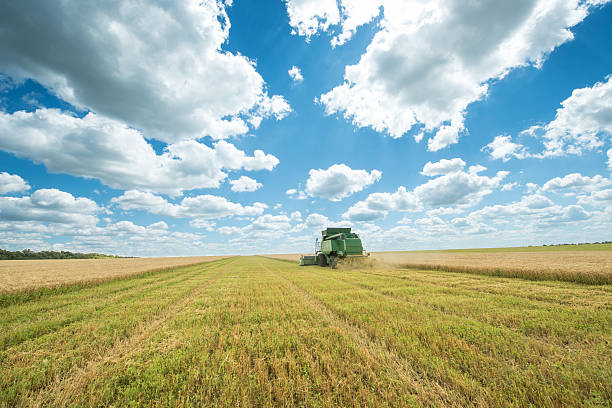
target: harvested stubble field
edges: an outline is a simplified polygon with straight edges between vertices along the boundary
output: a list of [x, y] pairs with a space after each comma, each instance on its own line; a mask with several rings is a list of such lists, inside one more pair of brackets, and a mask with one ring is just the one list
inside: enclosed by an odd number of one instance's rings
[[[371, 257], [381, 264], [387, 264], [399, 267], [481, 274], [496, 276], [514, 277], [533, 280], [556, 280], [592, 284], [612, 284], [612, 244], [578, 245], [539, 247], [507, 248], [476, 249], [470, 250], [383, 252], [372, 253]], [[280, 254], [276, 255], [265, 255], [271, 258], [298, 261], [300, 256], [296, 254]]]
[[534, 281], [459, 273], [405, 269], [381, 265], [364, 269], [301, 267], [292, 262], [259, 257], [232, 257], [194, 266], [143, 274], [87, 286], [74, 286], [74, 290], [51, 289], [35, 299], [18, 293], [0, 295], [0, 403], [4, 406], [496, 406], [609, 406], [612, 402], [612, 286], [552, 281]]
[[89, 283], [137, 274], [142, 272], [196, 264], [224, 258], [220, 256], [200, 256], [196, 257], [137, 258], [80, 259], [34, 260], [0, 260], [0, 292], [16, 291], [41, 287], [50, 287], [78, 283]]

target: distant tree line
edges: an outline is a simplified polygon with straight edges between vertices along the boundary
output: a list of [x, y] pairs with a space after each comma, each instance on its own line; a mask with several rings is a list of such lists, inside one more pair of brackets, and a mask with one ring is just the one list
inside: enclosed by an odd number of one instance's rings
[[68, 251], [42, 251], [38, 252], [27, 249], [20, 251], [11, 251], [0, 249], [0, 260], [11, 260], [34, 259], [84, 259], [107, 258], [116, 258], [118, 256], [95, 253], [75, 253]]
[[[581, 243], [571, 243], [551, 244], [543, 244], [540, 246], [559, 246], [578, 245], [584, 245], [603, 244], [612, 244], [612, 241], [603, 241], [599, 242]], [[529, 247], [533, 247], [535, 245], [529, 245]]]

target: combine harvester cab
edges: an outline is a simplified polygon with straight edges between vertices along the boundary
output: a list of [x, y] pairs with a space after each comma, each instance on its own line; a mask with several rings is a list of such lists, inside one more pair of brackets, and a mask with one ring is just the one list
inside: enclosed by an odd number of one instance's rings
[[361, 240], [356, 233], [351, 232], [351, 228], [328, 228], [322, 231], [322, 239], [315, 242], [315, 255], [304, 255], [300, 257], [300, 266], [314, 265], [335, 267], [338, 260], [350, 257], [359, 257], [370, 256], [364, 252]]

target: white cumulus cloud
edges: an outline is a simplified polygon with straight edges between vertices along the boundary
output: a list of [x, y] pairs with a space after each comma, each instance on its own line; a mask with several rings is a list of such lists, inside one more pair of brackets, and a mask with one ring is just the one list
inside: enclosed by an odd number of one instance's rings
[[253, 250], [257, 250], [256, 243], [264, 243], [267, 245], [277, 242], [272, 238], [276, 235], [286, 234], [291, 228], [291, 219], [285, 215], [277, 215], [265, 214], [258, 217], [249, 224], [243, 227], [229, 226], [221, 227], [216, 230], [221, 234], [235, 237], [230, 242], [241, 247], [244, 245], [252, 247]]
[[[0, 240], [11, 249], [31, 248], [37, 250], [67, 250], [75, 252], [94, 252], [132, 256], [186, 256], [196, 254], [210, 254], [212, 245], [205, 242], [204, 235], [184, 232], [171, 231], [169, 226], [163, 221], [156, 222], [149, 225], [139, 225], [130, 221], [122, 220], [115, 222], [109, 222], [103, 226], [98, 226], [91, 224], [85, 224], [76, 219], [71, 224], [59, 223], [48, 223], [40, 221], [0, 222]], [[52, 242], [53, 237], [62, 237], [61, 242]], [[220, 253], [217, 249], [216, 254]]]
[[376, 219], [385, 217], [390, 211], [417, 211], [422, 208], [417, 197], [413, 192], [407, 191], [405, 187], [400, 186], [396, 192], [392, 193], [374, 193], [369, 195], [366, 199], [355, 204], [342, 216], [352, 221], [371, 221]]
[[[584, 152], [598, 149], [604, 146], [605, 141], [612, 136], [612, 76], [608, 76], [604, 82], [599, 82], [592, 86], [573, 90], [572, 95], [560, 103], [562, 107], [557, 110], [554, 120], [544, 125], [534, 125], [521, 132], [519, 136], [532, 137], [542, 142], [544, 147], [541, 152], [531, 153], [521, 144], [513, 142], [511, 136], [498, 136], [481, 150], [489, 152], [492, 158], [506, 161], [513, 157], [523, 159], [528, 157], [541, 158], [562, 156], [570, 154], [580, 155]], [[608, 150], [608, 159], [610, 164], [611, 154]]]
[[359, 26], [366, 24], [373, 20], [380, 12], [381, 1], [373, 0], [341, 0], [341, 24], [342, 28], [341, 33], [334, 37], [331, 42], [332, 46], [342, 45], [351, 38]]
[[505, 162], [509, 160], [513, 157], [520, 159], [522, 159], [529, 156], [525, 147], [519, 144], [512, 142], [512, 137], [507, 135], [500, 135], [493, 138], [495, 139], [480, 150], [483, 151], [488, 152], [493, 159], [500, 159]]
[[305, 221], [305, 226], [309, 228], [321, 228], [326, 226], [329, 224], [329, 220], [326, 216], [316, 213], [311, 213], [313, 214], [309, 214]]
[[29, 190], [30, 188], [29, 184], [18, 175], [13, 175], [6, 172], [0, 172], [0, 194], [15, 193], [23, 192]]
[[500, 183], [509, 172], [500, 171], [493, 177], [481, 176], [475, 173], [458, 172], [447, 174], [431, 180], [415, 188], [414, 191], [421, 202], [432, 207], [462, 204], [469, 205], [473, 205], [477, 203], [486, 195], [492, 193], [493, 188], [498, 187]]
[[438, 162], [434, 163], [430, 162], [426, 163], [421, 173], [422, 174], [430, 177], [442, 175], [462, 170], [466, 164], [462, 159], [458, 158], [449, 159], [443, 159]]
[[257, 218], [249, 225], [242, 230], [248, 233], [248, 232], [252, 231], [285, 231], [289, 230], [290, 226], [290, 218], [285, 215], [277, 215], [265, 214]]
[[[383, 13], [378, 31], [357, 64], [346, 67], [344, 82], [318, 98], [329, 114], [342, 114], [357, 127], [370, 127], [397, 139], [414, 128], [432, 135], [428, 142], [429, 150], [436, 151], [456, 142], [463, 131], [466, 110], [470, 104], [487, 96], [490, 81], [504, 78], [514, 68], [529, 65], [540, 66], [551, 51], [574, 37], [570, 29], [588, 16], [590, 4], [577, 0], [523, 0], [511, 2], [488, 1], [468, 2], [457, 0], [377, 0], [364, 5], [345, 8], [354, 15], [360, 7], [364, 15], [358, 19], [362, 23], [369, 22], [377, 13], [377, 7], [382, 5]], [[342, 43], [342, 34], [335, 42]], [[355, 28], [351, 25], [347, 32]]]
[[293, 33], [304, 36], [308, 39], [320, 31], [326, 31], [330, 26], [338, 23], [340, 18], [339, 12], [336, 0], [285, 0], [289, 17], [289, 23], [293, 29]]
[[587, 192], [601, 189], [601, 188], [612, 184], [612, 180], [601, 176], [602, 175], [596, 175], [592, 177], [584, 176], [579, 173], [574, 173], [561, 177], [556, 177], [546, 182], [542, 187], [542, 191], [547, 191], [555, 192], [573, 190], [583, 192]]
[[298, 191], [297, 189], [287, 189], [285, 193], [291, 198], [297, 199], [299, 200], [303, 200], [307, 198], [308, 198], [305, 192], [301, 190]]
[[578, 202], [579, 204], [592, 206], [596, 207], [600, 207], [612, 204], [612, 188], [608, 189], [604, 189], [590, 192], [590, 194], [586, 195], [580, 196]]
[[573, 204], [564, 207], [554, 203], [548, 198], [540, 194], [533, 194], [524, 197], [519, 201], [508, 204], [488, 206], [469, 214], [467, 218], [473, 221], [497, 224], [507, 226], [512, 226], [521, 225], [525, 228], [543, 228], [548, 229], [554, 226], [558, 226], [563, 223], [582, 221], [589, 218], [593, 215], [587, 212], [582, 206]]
[[243, 232], [241, 228], [233, 226], [225, 226], [217, 229], [217, 233], [218, 232], [222, 235], [234, 236], [238, 236], [243, 235]]
[[86, 109], [142, 130], [146, 137], [173, 143], [178, 141], [209, 136], [216, 140], [248, 132], [249, 118], [274, 116], [279, 120], [292, 110], [280, 95], [268, 96], [264, 80], [256, 70], [255, 63], [244, 56], [222, 50], [222, 45], [227, 41], [231, 25], [225, 10], [232, 1], [203, 0], [151, 1], [86, 3], [76, 0], [68, 0], [57, 3], [21, 1], [12, 4], [0, 2], [0, 13], [3, 17], [3, 34], [0, 40], [0, 70], [16, 79], [33, 78], [62, 99], [81, 109]]
[[502, 186], [500, 190], [503, 191], [510, 191], [514, 189], [519, 186], [519, 183], [515, 182], [510, 182], [512, 183], [507, 183], [503, 185]]
[[39, 109], [34, 112], [18, 111], [12, 114], [0, 112], [0, 149], [45, 165], [48, 171], [56, 173], [65, 173], [81, 177], [98, 179], [104, 184], [116, 189], [138, 189], [175, 195], [179, 195], [185, 190], [200, 188], [216, 188], [228, 177], [224, 170], [272, 170], [280, 161], [274, 156], [256, 149], [252, 157], [225, 141], [218, 141], [211, 147], [193, 140], [187, 140], [168, 145], [162, 154], [157, 154], [140, 132], [119, 122], [90, 113], [81, 118], [55, 109]]
[[579, 89], [575, 89], [570, 97], [561, 102], [562, 107], [558, 109], [554, 120], [544, 126], [534, 126], [522, 132], [541, 139], [546, 149], [537, 156], [541, 157], [558, 156], [569, 154], [575, 154], [579, 155], [588, 150], [592, 150], [602, 147], [605, 139], [612, 137], [612, 76], [608, 76], [605, 82], [596, 83], [593, 87], [587, 87]]
[[498, 187], [508, 173], [504, 171], [498, 172], [494, 177], [482, 176], [478, 174], [483, 169], [478, 166], [471, 166], [469, 172], [461, 171], [451, 172], [430, 180], [411, 191], [402, 186], [394, 193], [372, 193], [366, 199], [355, 204], [342, 217], [354, 221], [370, 221], [384, 217], [391, 211], [420, 211], [425, 207], [444, 207], [454, 205], [472, 206], [476, 204], [486, 195], [492, 193], [493, 189]]
[[228, 181], [232, 184], [231, 190], [237, 192], [252, 192], [257, 190], [263, 186], [262, 184], [253, 179], [246, 176], [242, 176], [238, 179]]
[[288, 72], [289, 75], [294, 82], [302, 82], [304, 78], [301, 72], [300, 68], [294, 65]]
[[223, 197], [210, 195], [201, 195], [193, 197], [184, 197], [179, 204], [170, 203], [162, 197], [146, 192], [134, 190], [128, 190], [122, 195], [111, 200], [111, 203], [118, 206], [121, 210], [139, 210], [158, 215], [179, 218], [191, 218], [200, 220], [199, 223], [203, 220], [222, 218], [233, 216], [256, 216], [262, 214], [267, 207], [267, 205], [257, 202], [249, 206], [243, 206], [242, 204], [232, 202]]
[[200, 229], [204, 229], [208, 231], [214, 231], [216, 223], [209, 220], [203, 219], [193, 219], [189, 221], [189, 225], [194, 228]]
[[363, 170], [354, 170], [344, 164], [335, 164], [326, 169], [311, 169], [309, 172], [309, 177], [306, 183], [306, 187], [305, 192], [312, 197], [320, 197], [328, 199], [332, 201], [338, 201], [355, 193], [380, 180], [383, 173], [375, 169], [370, 172]]
[[76, 198], [69, 193], [54, 189], [42, 189], [34, 191], [31, 196], [19, 197], [0, 197], [0, 220], [14, 222], [32, 221], [65, 224], [82, 225], [95, 225], [99, 219], [94, 215], [102, 210], [93, 200], [81, 197]]

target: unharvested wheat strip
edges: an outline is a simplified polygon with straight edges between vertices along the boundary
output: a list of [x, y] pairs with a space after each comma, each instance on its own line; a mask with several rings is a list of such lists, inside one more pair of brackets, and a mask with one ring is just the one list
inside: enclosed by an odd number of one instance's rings
[[373, 257], [384, 262], [409, 267], [425, 269], [444, 270], [467, 273], [524, 278], [534, 280], [555, 280], [568, 281], [591, 284], [603, 284], [612, 282], [612, 251], [605, 250], [601, 251], [561, 251], [547, 252], [535, 251], [513, 252], [419, 252], [391, 253], [374, 253]]
[[208, 279], [201, 282], [207, 286], [199, 286], [183, 295], [181, 301], [175, 303], [169, 308], [160, 313], [154, 320], [149, 321], [137, 328], [131, 336], [120, 340], [113, 345], [111, 349], [92, 360], [88, 361], [86, 366], [75, 370], [70, 376], [57, 381], [51, 386], [39, 393], [34, 399], [32, 406], [64, 406], [68, 405], [72, 397], [97, 375], [96, 374], [105, 364], [125, 360], [138, 351], [138, 346], [147, 341], [154, 332], [169, 321], [178, 311], [187, 307], [198, 300], [199, 295], [205, 292], [214, 282], [222, 277], [234, 262], [230, 262], [225, 265], [221, 265], [222, 269]]
[[606, 270], [598, 270], [594, 269], [588, 270], [572, 270], [562, 269], [558, 270], [550, 269], [535, 269], [538, 267], [531, 269], [495, 266], [473, 266], [446, 264], [434, 264], [407, 263], [400, 266], [404, 268], [424, 270], [445, 271], [450, 272], [476, 274], [487, 276], [514, 278], [539, 281], [560, 281], [599, 285], [612, 283], [612, 273]]
[[[139, 275], [135, 275], [127, 277], [120, 277], [90, 286], [82, 287], [76, 287], [74, 291], [56, 294], [52, 293], [44, 295], [44, 303], [50, 306], [41, 308], [36, 301], [34, 306], [37, 309], [31, 311], [30, 316], [41, 313], [57, 310], [72, 305], [81, 301], [88, 301], [92, 298], [108, 298], [115, 295], [119, 296], [150, 287], [170, 283], [183, 277], [194, 274], [192, 267], [195, 265], [188, 265], [156, 271], [149, 271]], [[10, 314], [14, 314], [21, 306], [25, 311], [29, 302], [25, 302], [8, 306], [4, 309], [9, 309]], [[212, 268], [227, 261], [227, 258], [222, 260], [203, 263], [197, 268]], [[0, 311], [0, 317], [4, 316], [5, 310]]]
[[379, 273], [359, 268], [356, 273], [379, 280], [393, 280], [399, 285], [403, 287], [417, 288], [421, 290], [438, 292], [443, 290], [453, 294], [469, 297], [478, 298], [482, 295], [511, 297], [527, 306], [535, 304], [542, 308], [561, 307], [589, 312], [595, 309], [612, 309], [612, 287], [578, 284], [566, 282], [538, 281], [528, 281], [505, 278], [477, 276], [471, 274], [423, 272], [414, 270], [388, 271]]
[[[27, 326], [35, 325], [40, 321], [46, 322], [58, 316], [64, 319], [68, 318], [66, 313], [79, 313], [96, 310], [100, 311], [102, 306], [113, 303], [132, 296], [149, 291], [164, 285], [171, 285], [195, 273], [190, 270], [182, 271], [182, 267], [159, 272], [145, 278], [137, 277], [126, 279], [120, 278], [116, 280], [105, 282], [99, 286], [94, 286], [82, 288], [66, 293], [52, 294], [46, 295], [39, 301], [20, 302], [0, 309], [0, 321], [4, 325], [11, 325], [16, 328], [23, 329]], [[98, 302], [90, 302], [91, 298], [102, 299]], [[83, 306], [83, 311], [74, 309]], [[211, 266], [206, 263], [206, 267]]]
[[[55, 287], [43, 287], [22, 290], [15, 292], [0, 292], [0, 296], [8, 303], [0, 307], [0, 318], [4, 318], [8, 308], [26, 307], [30, 304], [38, 308], [31, 312], [36, 313], [48, 311], [67, 306], [81, 300], [86, 300], [96, 296], [107, 296], [117, 292], [121, 292], [149, 284], [156, 283], [176, 277], [177, 273], [192, 265], [178, 266], [165, 268], [158, 270], [148, 270], [125, 276], [119, 276], [106, 279], [102, 281], [71, 282]], [[45, 301], [45, 307], [41, 308], [39, 302], [32, 302], [33, 298], [27, 294], [47, 290], [37, 298]], [[214, 265], [215, 261], [210, 261], [199, 264], [205, 266]], [[13, 302], [9, 301], [13, 297], [17, 299]], [[216, 262], [223, 262], [224, 259]]]
[[[511, 249], [491, 252], [484, 250], [469, 252], [439, 251], [372, 253], [372, 259], [389, 266], [425, 270], [438, 270], [487, 276], [500, 276], [540, 281], [558, 281], [577, 282], [583, 284], [607, 284], [612, 283], [612, 251], [608, 250], [591, 251], [585, 250], [559, 251], [544, 252], [536, 250], [506, 251]], [[266, 255], [267, 258], [298, 262], [300, 255], [292, 254], [290, 255]]]
[[[42, 307], [39, 302], [26, 301], [15, 303], [5, 306], [0, 309], [0, 320], [7, 323], [11, 323], [20, 317], [19, 311], [27, 312], [29, 316], [33, 317], [39, 314], [55, 311], [59, 311], [64, 308], [69, 307], [75, 303], [102, 295], [107, 296], [124, 293], [133, 289], [137, 289], [145, 286], [169, 280], [177, 276], [173, 274], [176, 269], [170, 269], [158, 275], [149, 277], [130, 280], [125, 280], [120, 278], [116, 280], [103, 283], [100, 286], [109, 285], [108, 287], [101, 290], [99, 286], [93, 286], [86, 288], [75, 288], [75, 291], [70, 291], [66, 293], [52, 294], [44, 294], [45, 303]], [[118, 286], [125, 281], [126, 285]]]
[[405, 361], [382, 343], [372, 338], [359, 327], [347, 321], [338, 315], [310, 293], [292, 281], [278, 273], [278, 268], [275, 272], [260, 262], [261, 267], [282, 281], [286, 283], [289, 288], [296, 293], [303, 302], [318, 312], [334, 327], [346, 335], [366, 353], [375, 360], [380, 362], [393, 369], [402, 383], [408, 385], [413, 393], [421, 398], [427, 404], [431, 406], [462, 406], [453, 399], [458, 396], [454, 391], [446, 389], [438, 383], [424, 383], [423, 378], [413, 371]]
[[[123, 279], [113, 282], [104, 283], [101, 285], [113, 285], [102, 289], [89, 288], [77, 289], [79, 292], [71, 292], [58, 295], [45, 295], [39, 300], [13, 304], [6, 307], [0, 312], [0, 320], [6, 324], [19, 323], [19, 319], [31, 322], [37, 318], [48, 319], [51, 313], [62, 314], [64, 313], [63, 309], [74, 307], [74, 305], [85, 304], [99, 308], [101, 303], [92, 304], [88, 301], [93, 298], [102, 299], [104, 303], [109, 303], [114, 302], [122, 298], [131, 296], [135, 293], [175, 282], [182, 279], [186, 276], [194, 273], [191, 271], [182, 271], [178, 268], [175, 270], [170, 270], [156, 279], [155, 277], [133, 283], [129, 283], [125, 286], [120, 286], [124, 281]], [[88, 293], [80, 294], [85, 291]]]
[[[612, 286], [602, 285], [583, 285], [570, 282], [517, 280], [512, 278], [470, 274], [462, 274], [458, 272], [439, 272], [433, 271], [435, 277], [440, 278], [434, 282], [430, 278], [431, 274], [420, 270], [397, 269], [387, 271], [395, 273], [382, 273], [365, 270], [359, 270], [364, 274], [412, 282], [417, 282], [433, 287], [443, 287], [478, 293], [484, 292], [494, 295], [510, 295], [532, 301], [550, 304], [566, 304], [575, 307], [583, 306], [590, 307], [598, 300], [604, 307], [611, 308], [610, 296], [612, 296]], [[458, 277], [460, 276], [471, 285], [458, 286], [448, 277]], [[496, 284], [503, 284], [503, 288], [492, 288]], [[476, 286], [471, 283], [478, 282], [485, 286]], [[493, 279], [495, 284], [487, 284]], [[409, 272], [410, 276], [405, 274]]]
[[68, 284], [77, 284], [100, 283], [113, 279], [135, 275], [149, 271], [156, 271], [187, 266], [191, 266], [207, 262], [226, 258], [226, 256], [207, 256], [200, 257], [142, 258], [89, 259], [21, 260], [0, 260], [0, 292], [9, 292], [42, 287], [53, 287]]
[[[97, 300], [105, 294], [103, 293], [96, 297], [96, 302], [87, 302], [82, 309], [71, 309], [67, 316], [61, 316], [63, 321], [58, 323], [57, 330], [69, 330], [74, 325], [87, 320], [93, 316], [103, 316], [107, 308], [115, 305], [119, 302], [142, 296], [163, 286], [170, 287], [181, 283], [200, 272], [198, 270], [185, 273], [180, 272], [174, 276], [170, 276], [160, 282], [153, 281], [141, 286], [134, 287], [130, 290], [126, 292], [118, 292], [117, 296], [103, 297], [101, 302]], [[46, 323], [58, 315], [58, 312], [55, 315], [45, 316], [41, 319], [29, 321], [29, 315], [23, 313], [24, 319], [29, 322], [26, 324], [11, 324], [16, 330], [6, 332], [0, 335], [0, 344], [5, 344], [8, 338], [8, 346], [15, 347], [24, 341], [29, 341], [42, 336], [52, 335], [58, 331], [41, 331], [38, 335], [30, 336], [22, 339], [18, 334], [19, 330], [26, 333], [35, 328], [38, 323]], [[12, 313], [18, 313], [14, 309]]]

